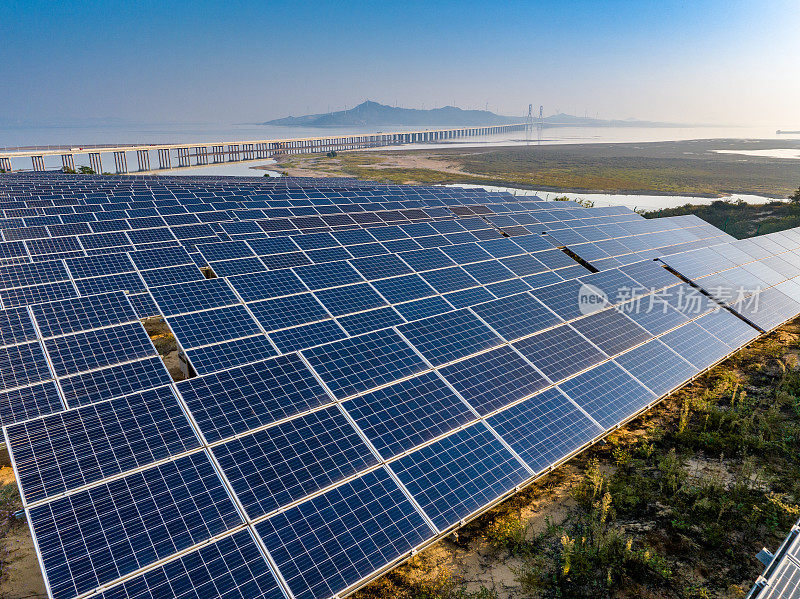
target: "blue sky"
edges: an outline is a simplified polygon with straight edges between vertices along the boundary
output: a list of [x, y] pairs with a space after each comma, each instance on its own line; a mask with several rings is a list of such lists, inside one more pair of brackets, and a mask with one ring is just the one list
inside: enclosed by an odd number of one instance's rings
[[131, 119], [140, 122], [252, 122], [281, 116], [339, 109], [368, 99], [415, 108], [452, 104], [522, 115], [529, 103], [544, 105], [546, 115], [558, 111], [610, 118], [635, 118], [694, 123], [740, 123], [800, 127], [800, 2], [793, 0], [538, 2], [320, 2], [186, 1], [166, 2], [70, 2], [6, 0], [0, 29], [3, 54], [0, 68], [1, 121], [49, 122], [84, 117]]

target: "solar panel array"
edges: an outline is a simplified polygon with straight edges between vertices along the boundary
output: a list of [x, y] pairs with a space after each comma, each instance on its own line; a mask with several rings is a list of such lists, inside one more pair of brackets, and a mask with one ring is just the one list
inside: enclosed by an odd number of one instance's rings
[[795, 599], [800, 593], [800, 523], [796, 523], [764, 571], [748, 594], [746, 599]]
[[[202, 217], [217, 237], [178, 237], [167, 248], [122, 244], [120, 253], [74, 255], [35, 263], [26, 242], [25, 269], [7, 271], [10, 290], [69, 282], [70, 296], [54, 303], [46, 293], [15, 292], [16, 305], [5, 308], [0, 331], [9, 364], [25, 364], [2, 384], [26, 397], [2, 403], [4, 430], [49, 592], [54, 597], [329, 597], [346, 593], [535, 479], [767, 330], [734, 302], [724, 307], [703, 284], [698, 264], [719, 269], [708, 251], [732, 261], [742, 243], [693, 218], [645, 220], [625, 209], [593, 209], [472, 190], [392, 186], [335, 180], [256, 181], [232, 178], [70, 177], [35, 175], [0, 178], [4, 217], [27, 228], [64, 226], [64, 215], [114, 215], [109, 220], [161, 218], [156, 228], [169, 231], [198, 224], [168, 222], [167, 215]], [[199, 376], [172, 384], [136, 317], [162, 313]], [[790, 266], [799, 232], [761, 243], [770, 253], [753, 259], [776, 272], [776, 255]], [[144, 285], [136, 289], [77, 285], [78, 280], [132, 274]], [[771, 293], [762, 323], [785, 320], [794, 306]], [[39, 385], [52, 388], [48, 400], [26, 401], [27, 394]], [[199, 278], [194, 264], [208, 264], [220, 278]], [[158, 363], [157, 373], [126, 370], [151, 360]], [[784, 267], [770, 289], [793, 281]], [[659, 254], [672, 271], [651, 260]]]

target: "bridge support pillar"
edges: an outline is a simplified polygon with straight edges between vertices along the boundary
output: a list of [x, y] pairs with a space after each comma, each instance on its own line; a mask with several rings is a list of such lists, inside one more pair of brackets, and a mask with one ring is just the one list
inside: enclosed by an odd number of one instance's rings
[[117, 151], [113, 153], [115, 163], [116, 173], [118, 174], [127, 173], [127, 168], [126, 153], [123, 151]]
[[229, 157], [228, 158], [229, 161], [240, 161], [240, 150], [238, 144], [229, 144], [227, 148]]
[[137, 150], [137, 156], [138, 166], [140, 171], [149, 171], [150, 169], [149, 153], [148, 150]]
[[44, 171], [45, 169], [44, 165], [43, 156], [39, 155], [37, 156], [31, 156], [32, 162], [32, 167], [34, 171]]
[[0, 171], [11, 172], [12, 170], [11, 162], [10, 158], [6, 157], [0, 157]]
[[243, 160], [251, 160], [255, 159], [254, 144], [243, 144], [242, 149], [243, 147]]
[[158, 150], [159, 168], [163, 169], [167, 169], [171, 168], [171, 158], [169, 149], [162, 148]]
[[208, 165], [208, 148], [203, 146], [197, 146], [194, 148], [195, 152], [195, 165]]
[[89, 153], [88, 155], [90, 163], [90, 167], [94, 172], [98, 174], [102, 174], [102, 162], [100, 153]]
[[62, 160], [62, 168], [68, 170], [73, 171], [75, 170], [74, 161], [74, 156], [71, 154], [64, 154], [61, 156]]

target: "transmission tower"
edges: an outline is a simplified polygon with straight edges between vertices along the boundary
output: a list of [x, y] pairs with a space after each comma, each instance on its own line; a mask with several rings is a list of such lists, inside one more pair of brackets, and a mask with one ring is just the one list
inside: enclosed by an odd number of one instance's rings
[[533, 119], [532, 104], [529, 104], [528, 114], [526, 119], [525, 134], [526, 144], [529, 145], [530, 143], [534, 125]]
[[537, 124], [537, 144], [540, 144], [541, 142], [543, 126], [543, 107], [544, 106], [540, 105], [539, 110], [539, 116]]

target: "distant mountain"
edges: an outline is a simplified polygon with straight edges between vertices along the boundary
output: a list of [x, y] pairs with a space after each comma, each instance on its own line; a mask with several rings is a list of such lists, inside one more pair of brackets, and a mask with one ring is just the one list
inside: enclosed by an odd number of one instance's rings
[[291, 116], [261, 123], [263, 125], [321, 127], [372, 126], [457, 126], [500, 125], [524, 122], [524, 117], [509, 117], [482, 110], [464, 110], [451, 106], [428, 110], [397, 108], [371, 101], [365, 101], [352, 109], [322, 114], [315, 114], [297, 117]]
[[[291, 116], [260, 123], [261, 125], [319, 127], [408, 126], [422, 127], [433, 126], [463, 126], [500, 125], [525, 122], [526, 116], [510, 117], [483, 110], [464, 110], [451, 106], [427, 110], [400, 108], [390, 106], [371, 101], [366, 101], [351, 109], [327, 113], [306, 115], [297, 117]], [[637, 126], [641, 127], [676, 126], [672, 124], [632, 120], [603, 120], [561, 113], [543, 118], [544, 127], [567, 126], [609, 126], [620, 127]]]
[[634, 119], [616, 120], [606, 120], [587, 117], [581, 117], [562, 113], [542, 118], [545, 127], [566, 126], [587, 126], [596, 127], [600, 126], [617, 127], [662, 127], [687, 126], [678, 124], [648, 121], [642, 121]]

